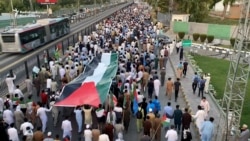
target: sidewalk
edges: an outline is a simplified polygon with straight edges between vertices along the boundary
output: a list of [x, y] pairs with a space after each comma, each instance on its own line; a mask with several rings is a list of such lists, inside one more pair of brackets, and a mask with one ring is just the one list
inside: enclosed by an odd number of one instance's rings
[[[195, 94], [193, 94], [192, 88], [192, 84], [194, 73], [194, 71], [189, 62], [187, 73], [187, 75], [185, 78], [181, 78], [182, 90], [184, 97], [184, 98], [187, 103], [187, 104], [191, 111], [192, 116], [193, 115], [195, 114], [197, 110], [197, 106], [200, 104], [201, 98], [202, 97], [198, 97], [198, 93], [197, 89]], [[222, 124], [222, 120], [220, 120], [220, 112], [217, 106], [214, 101], [209, 94], [205, 94], [204, 92], [204, 95], [208, 101], [210, 105], [210, 111], [208, 115], [208, 119], [210, 117], [214, 117], [215, 120], [214, 121], [215, 126], [214, 127], [214, 135], [212, 140], [215, 141], [221, 137], [222, 133], [222, 131], [218, 130], [220, 125], [222, 126], [225, 124]], [[175, 48], [174, 50], [170, 57], [169, 61], [171, 64], [173, 69], [176, 71], [176, 69], [180, 61], [179, 60], [179, 54], [177, 54]], [[174, 39], [175, 35], [166, 34]], [[195, 137], [193, 134], [193, 138], [199, 138], [199, 137], [198, 133]], [[211, 80], [212, 78], [214, 76], [211, 76]], [[185, 61], [185, 57], [184, 55], [184, 59]]]

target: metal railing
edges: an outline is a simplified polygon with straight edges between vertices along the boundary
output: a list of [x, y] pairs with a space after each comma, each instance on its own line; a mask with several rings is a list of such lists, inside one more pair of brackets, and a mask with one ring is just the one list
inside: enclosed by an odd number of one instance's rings
[[16, 76], [16, 80], [14, 80], [14, 83], [20, 85], [20, 87], [24, 88], [25, 87], [25, 83], [24, 82], [28, 75], [31, 79], [33, 75], [32, 70], [34, 66], [40, 67], [45, 64], [44, 59], [44, 55], [46, 55], [48, 60], [48, 58], [53, 55], [59, 43], [60, 44], [62, 45], [62, 52], [64, 56], [64, 54], [69, 46], [73, 46], [78, 40], [79, 36], [88, 35], [94, 31], [96, 30], [96, 24], [98, 24], [104, 19], [108, 17], [114, 13], [116, 11], [126, 7], [132, 4], [132, 2], [128, 3], [126, 3], [120, 4], [115, 8], [107, 10], [108, 13], [100, 13], [95, 17], [97, 18], [89, 18], [89, 22], [88, 20], [82, 24], [81, 29], [73, 30], [70, 34], [63, 37], [41, 48], [39, 48], [31, 53], [18, 60], [16, 60], [18, 63], [13, 62], [13, 64], [11, 67], [5, 68], [0, 72], [0, 97], [4, 96], [9, 93], [8, 92], [8, 88], [5, 82], [5, 81], [7, 74], [12, 74], [13, 72]]

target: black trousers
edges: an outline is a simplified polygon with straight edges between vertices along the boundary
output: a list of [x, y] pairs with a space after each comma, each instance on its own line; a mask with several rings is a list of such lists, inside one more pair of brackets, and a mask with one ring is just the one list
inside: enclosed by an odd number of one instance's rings
[[176, 90], [175, 91], [175, 101], [177, 101], [179, 90], [180, 89]]
[[193, 94], [195, 94], [196, 88], [197, 88], [197, 84], [196, 83], [192, 83]]
[[183, 75], [186, 76], [187, 70], [187, 68], [184, 68], [183, 71]]
[[201, 97], [203, 97], [204, 91], [204, 87], [201, 87], [200, 89], [199, 87], [199, 92], [198, 94], [199, 98], [201, 94]]

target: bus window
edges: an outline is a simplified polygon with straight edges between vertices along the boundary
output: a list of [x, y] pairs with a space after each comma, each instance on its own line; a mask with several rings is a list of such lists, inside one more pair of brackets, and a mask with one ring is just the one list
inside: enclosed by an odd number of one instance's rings
[[28, 31], [21, 33], [20, 34], [20, 39], [22, 44], [25, 44], [33, 41], [37, 39], [39, 39], [39, 29], [35, 29], [35, 30]]
[[50, 31], [51, 33], [55, 33], [56, 31], [57, 25], [55, 24], [51, 25], [50, 26]]
[[2, 34], [2, 39], [4, 43], [8, 43], [15, 42], [15, 36], [14, 35], [12, 36], [3, 36]]

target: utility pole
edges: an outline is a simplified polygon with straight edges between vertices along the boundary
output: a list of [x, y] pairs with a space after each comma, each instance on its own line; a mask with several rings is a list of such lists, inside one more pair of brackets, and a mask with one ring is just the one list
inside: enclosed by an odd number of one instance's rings
[[230, 58], [230, 65], [227, 78], [222, 104], [222, 107], [226, 114], [225, 114], [223, 122], [225, 121], [224, 126], [220, 124], [219, 129], [223, 131], [223, 137], [215, 139], [218, 141], [230, 141], [229, 135], [233, 132], [233, 140], [236, 140], [240, 133], [239, 129], [242, 112], [246, 91], [249, 76], [250, 68], [250, 56], [247, 54], [250, 50], [250, 19], [249, 15], [250, 9], [250, 0], [242, 0], [242, 5], [241, 16], [239, 22], [237, 34], [233, 53]]

